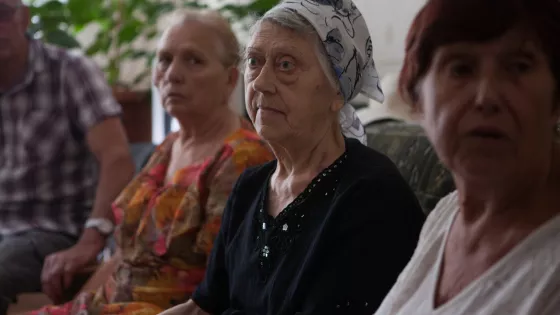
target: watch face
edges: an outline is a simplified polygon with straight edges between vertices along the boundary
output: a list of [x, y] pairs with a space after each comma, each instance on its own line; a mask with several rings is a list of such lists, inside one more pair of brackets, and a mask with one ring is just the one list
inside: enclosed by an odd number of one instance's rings
[[112, 222], [108, 220], [104, 219], [91, 219], [86, 223], [86, 227], [93, 228], [97, 229], [101, 234], [108, 235], [113, 231], [114, 226]]
[[108, 234], [112, 232], [112, 224], [111, 224], [107, 222], [100, 222], [100, 224], [98, 226], [99, 230], [104, 234]]

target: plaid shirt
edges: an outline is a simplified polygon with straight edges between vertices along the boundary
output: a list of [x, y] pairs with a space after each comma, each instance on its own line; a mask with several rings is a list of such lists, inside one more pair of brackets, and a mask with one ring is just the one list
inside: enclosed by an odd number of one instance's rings
[[103, 74], [91, 60], [42, 43], [35, 40], [30, 40], [28, 69], [22, 83], [0, 95], [0, 235], [11, 234], [36, 228], [76, 235], [81, 233], [85, 221], [91, 212], [98, 178], [98, 167], [95, 158], [87, 147], [86, 134], [90, 128], [108, 117], [120, 115], [121, 109], [115, 100]]

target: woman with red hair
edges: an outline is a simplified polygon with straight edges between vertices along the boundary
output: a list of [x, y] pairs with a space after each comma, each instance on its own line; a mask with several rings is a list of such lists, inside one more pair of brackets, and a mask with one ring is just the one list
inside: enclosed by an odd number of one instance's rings
[[378, 310], [376, 315], [479, 315], [500, 314], [545, 315], [560, 314], [560, 151], [558, 123], [560, 112], [560, 1], [554, 0], [430, 0], [415, 18], [408, 37], [406, 56], [400, 79], [400, 91], [421, 121], [439, 157], [453, 174], [457, 190], [442, 200], [430, 215], [423, 229], [415, 254]]

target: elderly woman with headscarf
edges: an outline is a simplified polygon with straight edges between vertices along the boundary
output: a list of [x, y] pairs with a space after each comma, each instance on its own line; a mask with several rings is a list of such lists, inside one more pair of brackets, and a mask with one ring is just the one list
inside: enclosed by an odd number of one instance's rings
[[364, 19], [351, 1], [305, 1], [284, 1], [272, 9], [255, 25], [245, 56], [246, 106], [258, 133], [268, 142], [276, 157], [275, 161], [247, 171], [241, 175], [227, 204], [220, 233], [215, 243], [204, 280], [188, 303], [169, 310], [168, 314], [372, 314], [409, 260], [416, 245], [424, 216], [414, 195], [390, 160], [359, 142], [365, 138], [363, 129], [348, 101], [361, 92], [381, 101], [382, 95], [371, 55], [371, 41]]
[[560, 148], [557, 123], [560, 115], [560, 47], [560, 2], [556, 0], [431, 0], [419, 13], [409, 33], [407, 53], [400, 81], [402, 91], [420, 117], [423, 125], [440, 158], [453, 173], [457, 190], [440, 202], [425, 224], [418, 247], [411, 261], [376, 314], [381, 315], [488, 315], [492, 314], [547, 315], [560, 314]]

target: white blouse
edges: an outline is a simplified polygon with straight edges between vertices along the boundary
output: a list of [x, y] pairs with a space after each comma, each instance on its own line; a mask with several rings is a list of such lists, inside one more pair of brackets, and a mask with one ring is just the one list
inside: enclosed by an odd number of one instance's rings
[[477, 279], [468, 285], [465, 289], [452, 299], [434, 310], [435, 293], [446, 237], [459, 208], [457, 192], [456, 191], [441, 200], [428, 218], [423, 228], [417, 248], [411, 260], [377, 311], [375, 315], [523, 315], [560, 315], [560, 215], [548, 221], [526, 238]]

